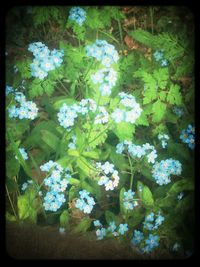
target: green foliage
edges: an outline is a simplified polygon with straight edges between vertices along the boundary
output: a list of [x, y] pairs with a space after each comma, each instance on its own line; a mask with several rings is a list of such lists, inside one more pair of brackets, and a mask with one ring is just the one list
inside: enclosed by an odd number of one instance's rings
[[92, 220], [90, 218], [86, 217], [85, 217], [73, 230], [74, 233], [85, 233], [87, 231], [91, 224]]
[[36, 198], [36, 193], [34, 189], [27, 189], [24, 195], [22, 195], [18, 196], [17, 203], [19, 219], [24, 220], [26, 219], [33, 223], [36, 223], [37, 221], [37, 217], [38, 207], [39, 209], [38, 201]]
[[163, 118], [164, 117], [167, 106], [167, 105], [159, 100], [158, 100], [153, 104], [152, 109], [153, 113], [154, 113], [152, 118], [153, 122], [160, 122]]
[[41, 139], [50, 147], [54, 150], [56, 151], [60, 141], [58, 137], [54, 134], [53, 134], [50, 132], [46, 130], [42, 130], [40, 131], [42, 136], [42, 138]]
[[32, 82], [29, 87], [29, 92], [30, 98], [32, 98], [43, 95], [45, 93], [49, 96], [51, 96], [53, 93], [55, 89], [54, 84], [55, 83], [47, 79], [43, 81], [42, 82], [39, 78], [35, 78]]
[[41, 7], [37, 6], [32, 9], [33, 15], [33, 23], [34, 27], [37, 27], [43, 25], [43, 24], [53, 20], [58, 21], [61, 16], [59, 15], [61, 15], [59, 7], [53, 7], [49, 6], [47, 7], [45, 6]]
[[167, 96], [167, 101], [171, 104], [179, 105], [182, 104], [182, 98], [181, 94], [179, 90], [180, 90], [180, 87], [177, 85], [172, 84], [170, 87], [170, 89]]
[[132, 140], [133, 136], [133, 134], [135, 131], [135, 126], [133, 124], [124, 122], [121, 122], [117, 124], [116, 125], [113, 131], [119, 139], [120, 141], [127, 140]]
[[126, 210], [124, 206], [124, 192], [126, 191], [124, 187], [122, 187], [120, 191], [119, 197], [120, 209], [120, 213], [122, 214], [126, 214]]
[[16, 64], [17, 68], [20, 73], [22, 79], [27, 79], [31, 78], [31, 76], [30, 65], [32, 61], [29, 59], [24, 59], [26, 60], [16, 62]]
[[19, 161], [16, 159], [15, 158], [12, 152], [8, 153], [7, 152], [6, 159], [6, 176], [10, 178], [11, 178], [16, 175], [18, 174], [20, 167]]
[[68, 210], [65, 210], [61, 213], [60, 218], [60, 227], [62, 227], [68, 229], [69, 229], [69, 222], [70, 216]]
[[141, 200], [143, 205], [147, 208], [153, 207], [154, 203], [153, 195], [152, 194], [151, 190], [147, 186], [142, 183], [143, 182], [138, 181], [137, 184], [137, 186], [138, 194]]

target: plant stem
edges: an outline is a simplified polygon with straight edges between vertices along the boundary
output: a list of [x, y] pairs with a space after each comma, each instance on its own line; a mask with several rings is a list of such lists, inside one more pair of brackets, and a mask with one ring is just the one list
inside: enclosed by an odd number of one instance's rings
[[130, 164], [131, 174], [130, 187], [130, 189], [132, 189], [133, 179], [134, 171], [133, 173], [133, 168], [130, 156], [129, 155], [130, 154], [126, 154], [128, 155], [129, 164]]
[[108, 36], [120, 45], [120, 42], [111, 35], [106, 32], [105, 32], [101, 30], [98, 30]]
[[98, 137], [102, 135], [102, 132], [103, 134], [106, 130], [107, 132], [107, 128], [108, 129], [110, 125], [107, 127], [99, 134], [92, 140], [88, 143], [88, 145], [95, 141]]
[[6, 191], [11, 205], [14, 215], [17, 221], [18, 217], [17, 219], [17, 214], [16, 213], [11, 199], [10, 196], [7, 186], [6, 187]]
[[58, 79], [58, 80], [64, 89], [67, 94], [69, 94], [68, 90], [64, 85], [60, 79]]
[[120, 34], [121, 44], [121, 49], [124, 50], [123, 40], [122, 29], [120, 20], [118, 18], [117, 23], [118, 21], [118, 26]]
[[150, 11], [151, 25], [151, 29], [153, 35], [154, 33], [153, 21], [154, 9], [153, 7], [150, 7]]

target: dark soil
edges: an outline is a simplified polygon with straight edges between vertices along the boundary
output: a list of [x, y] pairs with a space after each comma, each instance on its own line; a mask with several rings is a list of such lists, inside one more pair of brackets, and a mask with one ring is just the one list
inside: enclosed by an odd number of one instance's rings
[[58, 228], [50, 227], [51, 226], [45, 227], [26, 225], [19, 225], [15, 223], [9, 223], [6, 227], [6, 246], [8, 255], [13, 258], [18, 259], [141, 259], [142, 256], [133, 250], [130, 246], [126, 246], [121, 244], [116, 240], [103, 240], [99, 241], [93, 240], [89, 240], [88, 235], [77, 235], [65, 233], [66, 234], [59, 234]]

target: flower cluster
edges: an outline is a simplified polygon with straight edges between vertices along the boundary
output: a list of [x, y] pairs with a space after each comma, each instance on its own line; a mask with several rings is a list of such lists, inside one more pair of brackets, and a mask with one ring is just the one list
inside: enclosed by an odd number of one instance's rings
[[194, 149], [195, 145], [195, 129], [190, 123], [187, 128], [187, 129], [182, 130], [180, 137], [180, 138], [184, 143], [188, 144], [188, 146], [190, 149]]
[[130, 189], [129, 190], [124, 192], [124, 205], [125, 209], [129, 210], [133, 210], [135, 206], [136, 207], [138, 204], [139, 203], [135, 200], [134, 200], [133, 196], [135, 195], [135, 192]]
[[168, 61], [162, 57], [164, 57], [164, 55], [162, 51], [155, 51], [153, 55], [156, 61], [160, 62], [161, 66], [167, 66], [168, 65]]
[[6, 92], [5, 90], [6, 96], [9, 95], [9, 94], [14, 92], [15, 90], [13, 87], [6, 85]]
[[149, 234], [148, 238], [145, 241], [144, 239], [144, 235], [141, 231], [137, 230], [134, 230], [134, 234], [132, 239], [131, 242], [133, 245], [137, 245], [141, 247], [141, 252], [144, 253], [149, 253], [153, 251], [159, 245], [158, 241], [159, 239], [158, 235]]
[[179, 117], [181, 117], [184, 113], [183, 109], [179, 108], [175, 106], [174, 108], [173, 106], [173, 112]]
[[117, 62], [119, 58], [118, 52], [116, 51], [114, 46], [110, 44], [109, 44], [104, 40], [96, 40], [94, 44], [86, 46], [86, 55], [89, 57], [93, 57], [100, 61], [102, 65], [103, 65], [106, 67], [110, 67], [112, 64]]
[[106, 235], [111, 233], [112, 235], [116, 237], [116, 236], [123, 235], [129, 230], [128, 226], [125, 222], [125, 224], [119, 224], [118, 229], [117, 231], [117, 228], [116, 223], [113, 221], [109, 222], [109, 225], [107, 229], [104, 227], [103, 226], [99, 220], [96, 220], [93, 222], [95, 227], [100, 227], [100, 229], [96, 230], [97, 239], [100, 240], [102, 240]]
[[94, 84], [100, 84], [99, 91], [100, 89], [101, 95], [108, 95], [108, 97], [111, 93], [111, 90], [113, 86], [115, 86], [117, 79], [117, 72], [112, 68], [104, 68], [94, 73], [96, 74], [91, 75], [91, 80], [92, 80]]
[[95, 118], [94, 123], [95, 124], [103, 124], [108, 122], [109, 118], [109, 114], [106, 110], [105, 107], [101, 106], [99, 106], [98, 110], [99, 112]]
[[51, 52], [49, 49], [46, 45], [41, 42], [34, 42], [29, 45], [28, 50], [33, 53], [34, 57], [35, 57], [33, 61], [30, 66], [31, 68], [31, 75], [38, 78], [42, 80], [48, 75], [48, 72], [60, 66], [63, 61], [64, 50], [60, 50], [54, 49]]
[[153, 165], [152, 174], [153, 178], [155, 179], [157, 184], [162, 185], [163, 185], [167, 184], [171, 182], [170, 177], [170, 175], [180, 175], [182, 171], [182, 167], [181, 163], [177, 160], [170, 158], [170, 159], [159, 161], [161, 162], [157, 162]]
[[[149, 163], [155, 163], [155, 158], [157, 158], [157, 153], [153, 145], [151, 145], [148, 143], [144, 144], [140, 146], [141, 145], [136, 145], [134, 144], [130, 141], [124, 140], [126, 141], [120, 142], [122, 143], [117, 144], [116, 149], [116, 153], [121, 154], [126, 149], [127, 149], [129, 154], [133, 157], [137, 157], [140, 158], [145, 155], [147, 155], [148, 164]], [[150, 150], [152, 152], [146, 152]]]
[[117, 172], [114, 168], [114, 165], [107, 161], [103, 164], [102, 164], [99, 162], [96, 163], [97, 170], [101, 173], [103, 174], [100, 178], [98, 182], [99, 185], [104, 185], [106, 191], [111, 190], [112, 190], [116, 187], [117, 187], [119, 183], [119, 179], [120, 179], [118, 175], [118, 170]]
[[71, 140], [72, 138], [72, 142], [69, 143], [68, 146], [69, 149], [76, 149], [76, 136], [74, 135], [73, 134]]
[[[118, 108], [111, 114], [112, 119], [117, 123], [119, 123], [123, 121], [132, 123], [132, 125], [141, 114], [142, 110], [137, 102], [136, 103], [135, 97], [129, 94], [122, 92], [123, 93], [119, 93], [119, 95], [121, 99], [119, 103], [122, 106], [126, 107], [126, 110]], [[127, 110], [128, 107], [128, 112]]]
[[159, 212], [156, 216], [156, 220], [155, 217], [154, 215], [156, 215], [152, 212], [145, 217], [145, 221], [143, 223], [145, 229], [149, 230], [153, 230], [158, 229], [159, 226], [163, 223], [164, 219], [164, 217], [160, 215], [160, 214]]
[[70, 180], [71, 176], [69, 168], [63, 168], [57, 163], [50, 160], [50, 161], [40, 166], [41, 171], [49, 172], [50, 174], [48, 177], [44, 179], [44, 184], [49, 187], [50, 190], [43, 199], [45, 200], [43, 204], [45, 210], [54, 211], [54, 212], [58, 210], [66, 200], [64, 195], [63, 193], [66, 189], [69, 183], [69, 178]]
[[166, 148], [167, 144], [167, 141], [165, 140], [169, 140], [169, 136], [166, 134], [159, 134], [158, 137], [159, 140], [161, 140], [161, 144], [163, 148]]
[[79, 26], [82, 26], [83, 23], [86, 19], [86, 14], [85, 10], [79, 7], [75, 7], [71, 8], [71, 9], [69, 13], [69, 19], [76, 22]]
[[180, 200], [183, 198], [184, 194], [185, 193], [181, 192], [177, 195], [177, 199]]
[[64, 127], [68, 131], [70, 131], [72, 126], [74, 125], [75, 121], [79, 114], [81, 115], [85, 115], [88, 114], [89, 111], [95, 112], [97, 107], [96, 103], [94, 100], [90, 99], [82, 99], [79, 104], [76, 104], [76, 103], [70, 106], [65, 104], [61, 107], [57, 115], [60, 125]]
[[[8, 110], [10, 119], [11, 118], [16, 118], [18, 117], [20, 119], [30, 119], [32, 120], [36, 118], [37, 117], [38, 109], [35, 103], [31, 101], [26, 101], [26, 99], [23, 93], [16, 91], [14, 93], [14, 97], [15, 101], [19, 103], [18, 107], [14, 105], [12, 105]], [[12, 92], [11, 88], [10, 90], [9, 88], [8, 91]]]
[[81, 190], [83, 191], [79, 191], [80, 198], [76, 201], [75, 207], [79, 209], [85, 213], [88, 214], [90, 214], [92, 210], [94, 205], [95, 205], [95, 202], [93, 197], [89, 196], [89, 192], [85, 190]]

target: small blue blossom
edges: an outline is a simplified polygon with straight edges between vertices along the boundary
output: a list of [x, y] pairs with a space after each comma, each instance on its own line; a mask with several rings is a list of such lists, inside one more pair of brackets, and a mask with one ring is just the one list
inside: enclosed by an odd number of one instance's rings
[[132, 239], [131, 238], [131, 242], [133, 245], [137, 245], [140, 244], [143, 239], [144, 239], [144, 235], [141, 231], [135, 230], [134, 231], [134, 235]]
[[69, 20], [75, 21], [79, 26], [82, 26], [83, 23], [86, 19], [86, 11], [82, 8], [78, 7], [74, 7], [70, 9], [69, 16]]
[[128, 225], [126, 224], [120, 224], [118, 229], [118, 233], [121, 233], [119, 234], [124, 235], [126, 231], [127, 233], [128, 229]]
[[151, 250], [154, 249], [154, 248], [159, 246], [158, 239], [159, 238], [158, 235], [149, 234], [149, 236], [147, 240], [145, 242], [146, 244]]
[[93, 223], [95, 227], [102, 227], [102, 225], [100, 221], [99, 220], [95, 220]]
[[187, 144], [189, 145], [187, 146], [191, 149], [194, 149], [195, 145], [195, 129], [190, 123], [187, 128], [187, 129], [182, 130], [180, 137], [180, 138], [182, 141], [183, 142]]

